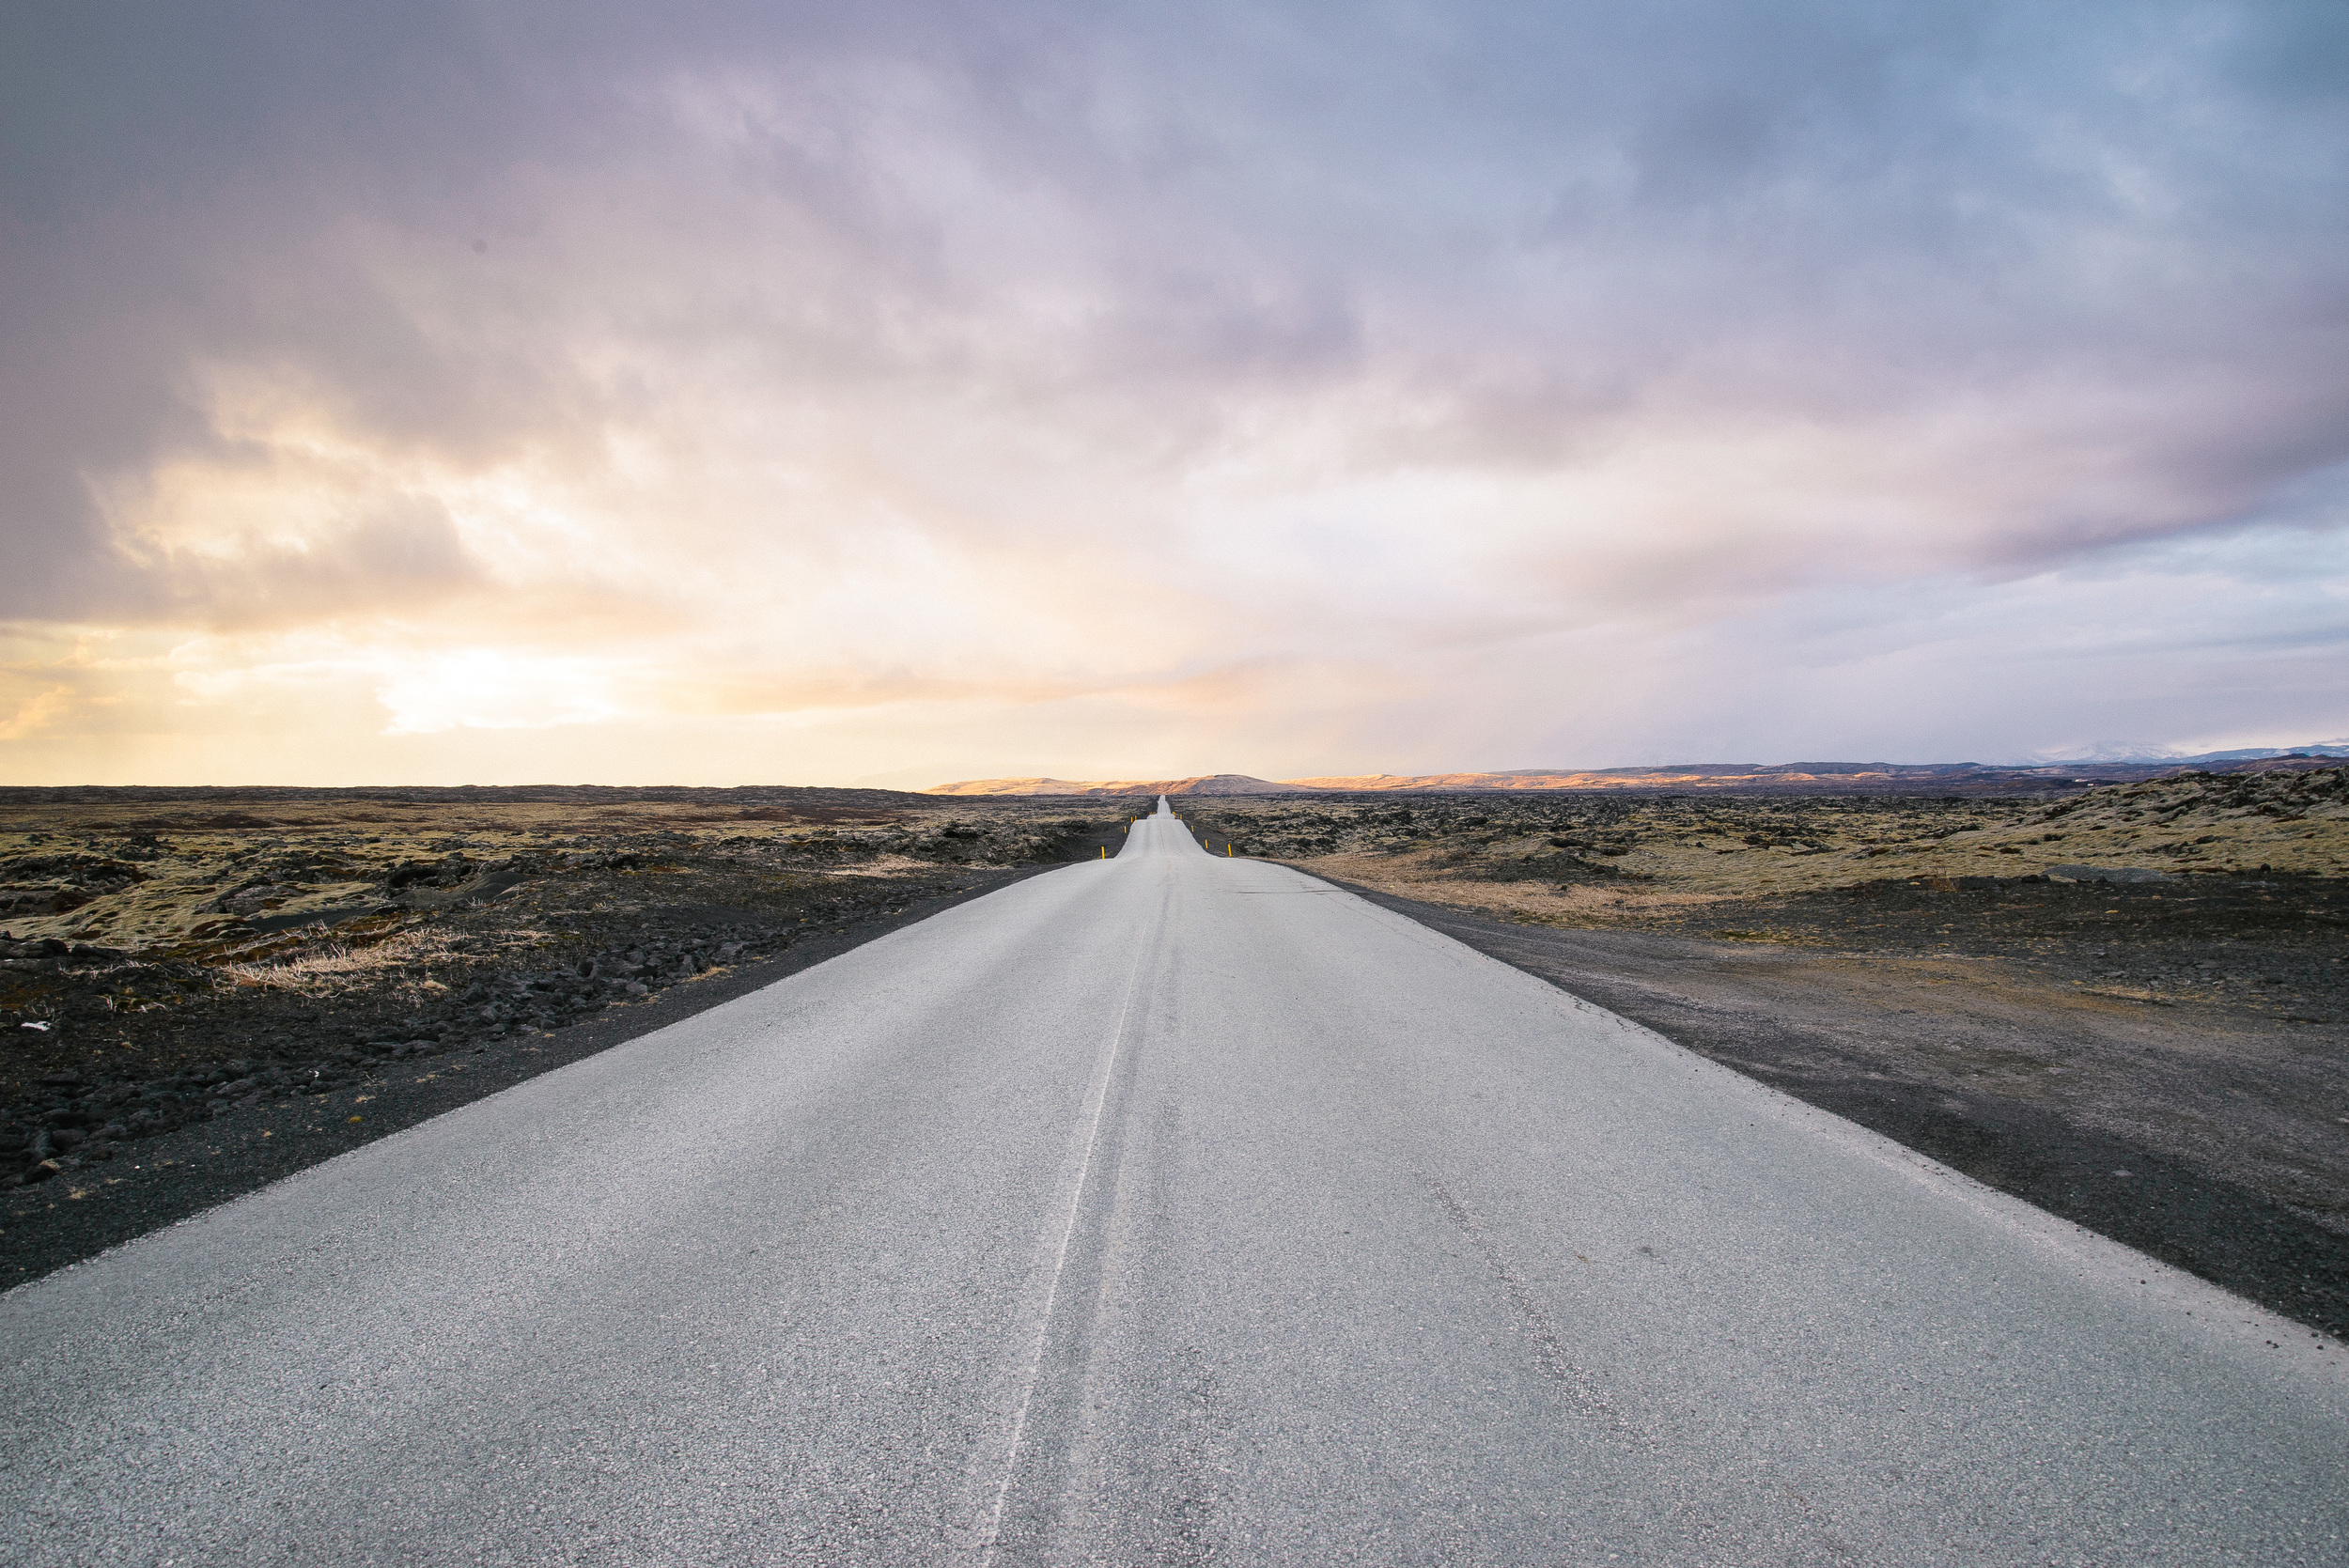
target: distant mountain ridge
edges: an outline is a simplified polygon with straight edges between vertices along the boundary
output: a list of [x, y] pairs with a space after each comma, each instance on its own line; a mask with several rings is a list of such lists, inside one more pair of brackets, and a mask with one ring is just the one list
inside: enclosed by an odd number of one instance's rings
[[1070, 781], [1049, 778], [979, 780], [932, 786], [921, 793], [936, 795], [974, 796], [1025, 796], [1221, 795], [1283, 794], [1300, 792], [1297, 785], [1234, 774], [1218, 774], [1181, 779], [1147, 781]]
[[2134, 763], [2158, 763], [2172, 767], [2203, 765], [2225, 762], [2286, 758], [2298, 756], [2349, 758], [2349, 739], [2338, 739], [2288, 748], [2255, 748], [2216, 752], [2185, 756], [2123, 756], [2101, 760]]
[[1336, 793], [1427, 793], [1550, 790], [1735, 790], [1812, 793], [1899, 793], [2003, 794], [2034, 793], [2145, 780], [2193, 768], [2228, 772], [2330, 766], [2349, 757], [2349, 742], [2335, 741], [2291, 749], [2256, 749], [2157, 759], [2062, 761], [2020, 765], [1807, 762], [1777, 764], [1699, 763], [1591, 769], [1524, 769], [1415, 775], [1324, 776], [1275, 781], [1231, 773], [1160, 780], [1074, 781], [1048, 778], [973, 780], [932, 786], [923, 794], [974, 797], [1215, 796]]

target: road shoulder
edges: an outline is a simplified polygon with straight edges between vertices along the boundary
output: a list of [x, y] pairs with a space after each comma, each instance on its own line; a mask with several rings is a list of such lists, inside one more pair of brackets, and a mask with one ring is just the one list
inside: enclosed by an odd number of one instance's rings
[[[1993, 1188], [2189, 1271], [2316, 1329], [2349, 1338], [2349, 1235], [2258, 1184], [2264, 1172], [2232, 1161], [2223, 1138], [2237, 1095], [2213, 1068], [2229, 1043], [2186, 1024], [2110, 1017], [2034, 996], [1990, 962], [1879, 964], [1633, 931], [1557, 928], [1506, 922], [1340, 882], [1347, 891], [1656, 1031], [1672, 1042], [1919, 1151]], [[2275, 1023], [2236, 1043], [2289, 1061], [2313, 1043]], [[2138, 1106], [2135, 1124], [2108, 1108], [2128, 1096], [2076, 1091], [2064, 1082], [2158, 1088], [2155, 1104]]]

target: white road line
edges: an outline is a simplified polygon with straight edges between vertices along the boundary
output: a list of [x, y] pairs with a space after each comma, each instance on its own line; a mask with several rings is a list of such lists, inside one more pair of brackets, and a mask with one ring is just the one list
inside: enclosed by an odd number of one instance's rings
[[1079, 1121], [1083, 1132], [1081, 1145], [1072, 1140], [1072, 1154], [1060, 1184], [1066, 1194], [1055, 1236], [1050, 1229], [1039, 1244], [1039, 1254], [1049, 1254], [1049, 1265], [1033, 1274], [1017, 1321], [1027, 1332], [1030, 1348], [1014, 1411], [995, 1444], [983, 1444], [971, 1467], [979, 1478], [994, 1477], [972, 1551], [980, 1568], [988, 1568], [994, 1561], [1028, 1414], [1040, 1377], [1053, 1309], [1089, 1179], [1110, 1083], [1120, 1055], [1144, 958], [1153, 951], [1151, 941], [1138, 942], [1116, 1024], [1100, 1052]]

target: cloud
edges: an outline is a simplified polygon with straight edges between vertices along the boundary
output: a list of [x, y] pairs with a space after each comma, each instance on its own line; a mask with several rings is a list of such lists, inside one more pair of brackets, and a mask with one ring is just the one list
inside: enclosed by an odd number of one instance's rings
[[20, 741], [36, 737], [52, 720], [70, 709], [73, 693], [70, 686], [55, 685], [38, 691], [17, 706], [10, 717], [0, 722], [0, 740]]
[[486, 585], [479, 564], [470, 559], [447, 511], [428, 501], [393, 499], [353, 517], [285, 539], [250, 528], [195, 542], [135, 533], [118, 541], [128, 567], [112, 609], [119, 619], [200, 626], [218, 632], [309, 626], [359, 612], [377, 616], [431, 604], [461, 590]]
[[[2337, 712], [2334, 683], [2255, 637], [2260, 579], [2303, 586], [2349, 517], [2349, 116], [2325, 7], [1732, 6], [1690, 1], [1641, 8], [945, 7], [408, 8], [378, 18], [255, 4], [160, 20], [90, 7], [18, 19], [0, 73], [1, 309], [0, 611], [50, 653], [101, 631], [178, 661], [179, 702], [234, 729], [243, 702], [342, 704], [413, 747], [661, 724], [786, 724], [844, 777], [890, 771], [937, 737], [1119, 774], [1239, 766], [1275, 773], [1641, 760], [1657, 747], [2027, 749], [2061, 733], [2208, 734], [2244, 707], [2193, 660], [2289, 684], [2261, 723]], [[2100, 626], [2139, 606], [2132, 641], [2069, 697], [2007, 656], [2066, 669], [2064, 647], [2011, 618]], [[101, 737], [155, 711], [131, 669], [73, 685], [68, 730]], [[1812, 695], [1732, 720], [1763, 669]], [[2295, 599], [2308, 647], [2330, 646], [2338, 597]], [[2223, 585], [2192, 563], [2210, 541], [2234, 541]]]

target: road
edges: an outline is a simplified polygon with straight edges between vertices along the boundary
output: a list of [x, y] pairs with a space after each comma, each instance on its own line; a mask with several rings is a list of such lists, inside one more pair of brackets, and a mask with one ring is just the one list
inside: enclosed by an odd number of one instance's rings
[[1161, 804], [1115, 858], [1031, 878], [610, 1052], [550, 1074], [0, 1297], [0, 1555], [19, 1563], [1216, 1564], [2337, 1563], [2349, 1558], [2349, 1374], [2332, 1343], [1959, 1177], [1395, 915], [1283, 867], [1207, 857]]

